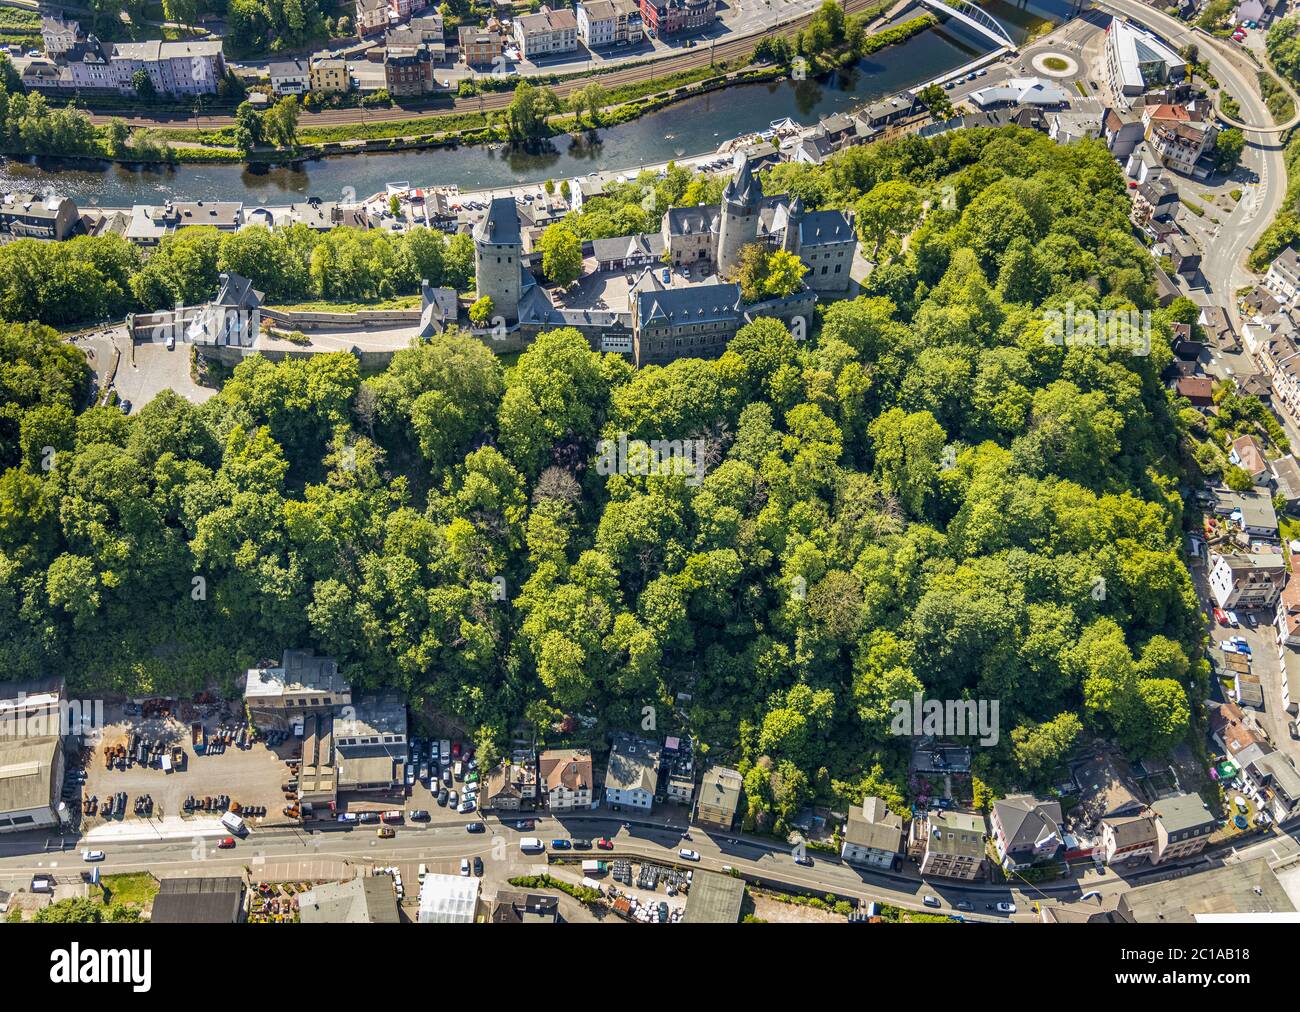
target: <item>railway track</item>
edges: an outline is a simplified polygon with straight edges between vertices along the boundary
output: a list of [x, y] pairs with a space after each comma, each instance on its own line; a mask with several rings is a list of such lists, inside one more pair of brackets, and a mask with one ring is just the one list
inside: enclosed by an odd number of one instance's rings
[[[597, 75], [580, 75], [556, 84], [544, 85], [563, 98], [594, 80], [611, 89], [681, 72], [719, 61], [726, 61], [749, 54], [762, 34], [771, 33], [770, 29], [762, 33], [753, 33], [708, 46], [702, 45], [659, 59], [625, 69]], [[514, 96], [511, 91], [486, 93], [473, 97], [457, 98], [448, 106], [422, 110], [394, 109], [375, 110], [339, 109], [299, 113], [299, 132], [306, 132], [322, 127], [422, 119], [452, 114], [499, 110], [508, 106]], [[126, 117], [130, 126], [211, 129], [233, 126], [235, 121], [232, 116], [175, 116]], [[881, 0], [843, 0], [846, 14], [854, 14], [878, 5]], [[806, 25], [813, 16], [812, 12], [796, 17], [776, 27], [783, 32], [797, 31]], [[92, 122], [103, 124], [116, 117], [112, 114], [91, 113]], [[895, 4], [892, 10], [904, 5]]]

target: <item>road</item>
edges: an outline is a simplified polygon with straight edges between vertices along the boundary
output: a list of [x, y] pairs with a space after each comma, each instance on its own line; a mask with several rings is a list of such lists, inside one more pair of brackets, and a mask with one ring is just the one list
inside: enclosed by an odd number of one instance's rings
[[[1246, 130], [1242, 164], [1247, 174], [1253, 173], [1257, 181], [1245, 183], [1243, 196], [1231, 213], [1221, 222], [1217, 236], [1205, 247], [1202, 271], [1210, 285], [1192, 296], [1201, 305], [1219, 304], [1234, 312], [1236, 290], [1253, 280], [1243, 264], [1247, 253], [1280, 209], [1287, 188], [1282, 146], [1276, 136]], [[1117, 12], [1152, 29], [1177, 48], [1194, 43], [1219, 82], [1240, 103], [1244, 116], [1253, 123], [1271, 123], [1271, 117], [1259, 93], [1254, 66], [1241, 54], [1205, 34], [1189, 29], [1185, 24], [1137, 0], [1105, 0], [1094, 5], [1097, 9]]]
[[[456, 98], [432, 108], [336, 109], [300, 112], [298, 127], [300, 134], [321, 127], [357, 123], [373, 123], [452, 114], [502, 109], [513, 100], [513, 92], [505, 91], [464, 98]], [[716, 40], [637, 66], [600, 75], [598, 81], [608, 89], [748, 56], [753, 50], [757, 35], [771, 30], [770, 26], [757, 32]], [[91, 114], [92, 122], [104, 124], [115, 118], [126, 118], [127, 123], [136, 127], [158, 126], [215, 129], [234, 125], [233, 116], [204, 115], [196, 116], [177, 113], [168, 115], [122, 117], [118, 114]], [[579, 74], [572, 79], [549, 86], [560, 98], [589, 83], [590, 77]], [[844, 0], [845, 13], [853, 14], [876, 5], [880, 0]], [[810, 12], [789, 19], [785, 27], [789, 34], [803, 27], [811, 17]]]

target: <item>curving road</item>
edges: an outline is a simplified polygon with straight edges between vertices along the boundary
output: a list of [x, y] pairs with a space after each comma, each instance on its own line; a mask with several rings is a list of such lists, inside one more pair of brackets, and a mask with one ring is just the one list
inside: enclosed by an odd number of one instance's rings
[[[1247, 127], [1242, 129], [1246, 140], [1240, 171], [1250, 178], [1243, 187], [1243, 196], [1231, 213], [1222, 220], [1214, 242], [1206, 245], [1201, 268], [1209, 289], [1197, 292], [1198, 302], [1223, 306], [1232, 315], [1235, 304], [1234, 292], [1254, 279], [1244, 266], [1244, 257], [1281, 208], [1288, 184], [1282, 145], [1273, 128]], [[1209, 38], [1173, 18], [1136, 0], [1099, 0], [1093, 6], [1102, 11], [1122, 14], [1136, 23], [1147, 26], [1176, 47], [1194, 43], [1218, 80], [1236, 99], [1253, 122], [1267, 123], [1271, 118], [1258, 89], [1254, 66], [1217, 40]]]

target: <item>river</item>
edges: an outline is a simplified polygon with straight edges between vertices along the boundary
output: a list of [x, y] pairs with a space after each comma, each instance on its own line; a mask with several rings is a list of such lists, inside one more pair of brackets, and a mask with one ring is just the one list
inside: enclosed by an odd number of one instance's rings
[[[387, 182], [402, 180], [418, 185], [458, 184], [464, 191], [579, 176], [598, 169], [613, 170], [660, 162], [675, 156], [710, 152], [732, 137], [760, 130], [785, 116], [808, 125], [835, 111], [851, 109], [941, 75], [992, 50], [985, 37], [951, 20], [823, 79], [737, 86], [680, 102], [635, 121], [599, 132], [596, 142], [559, 137], [541, 154], [482, 147], [377, 153], [316, 159], [285, 166], [191, 165], [151, 169], [132, 169], [106, 163], [101, 169], [72, 168], [56, 159], [5, 159], [0, 166], [0, 188], [52, 190], [71, 196], [80, 206], [124, 207], [159, 202], [167, 198], [244, 201], [248, 205], [289, 203], [308, 195], [336, 200], [348, 190], [363, 195], [380, 191]], [[1069, 0], [988, 0], [981, 5], [1019, 42], [1045, 22], [1060, 23], [1068, 17]]]

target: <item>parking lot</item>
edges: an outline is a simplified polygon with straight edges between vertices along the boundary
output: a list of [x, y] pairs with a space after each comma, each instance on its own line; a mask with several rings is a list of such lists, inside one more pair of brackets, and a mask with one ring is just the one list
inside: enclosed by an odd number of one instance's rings
[[[244, 750], [231, 745], [219, 754], [200, 754], [193, 749], [189, 724], [177, 714], [149, 716], [124, 712], [121, 705], [106, 707], [106, 723], [88, 759], [83, 797], [95, 797], [100, 803], [98, 814], [82, 816], [83, 830], [104, 824], [103, 802], [111, 796], [124, 791], [128, 797], [125, 813], [115, 812], [112, 822], [142, 818], [185, 817], [185, 799], [226, 795], [243, 806], [264, 806], [267, 816], [250, 820], [254, 826], [289, 822], [281, 813], [285, 803], [280, 785], [289, 779], [285, 759], [301, 745], [292, 738], [275, 750], [257, 742]], [[175, 772], [133, 762], [125, 769], [105, 767], [105, 748], [124, 744], [128, 747], [134, 733], [144, 740], [183, 751], [183, 761]], [[223, 719], [234, 720], [222, 707], [213, 706], [202, 720], [208, 734], [214, 732]], [[135, 813], [135, 799], [148, 795], [154, 804], [148, 816]]]

